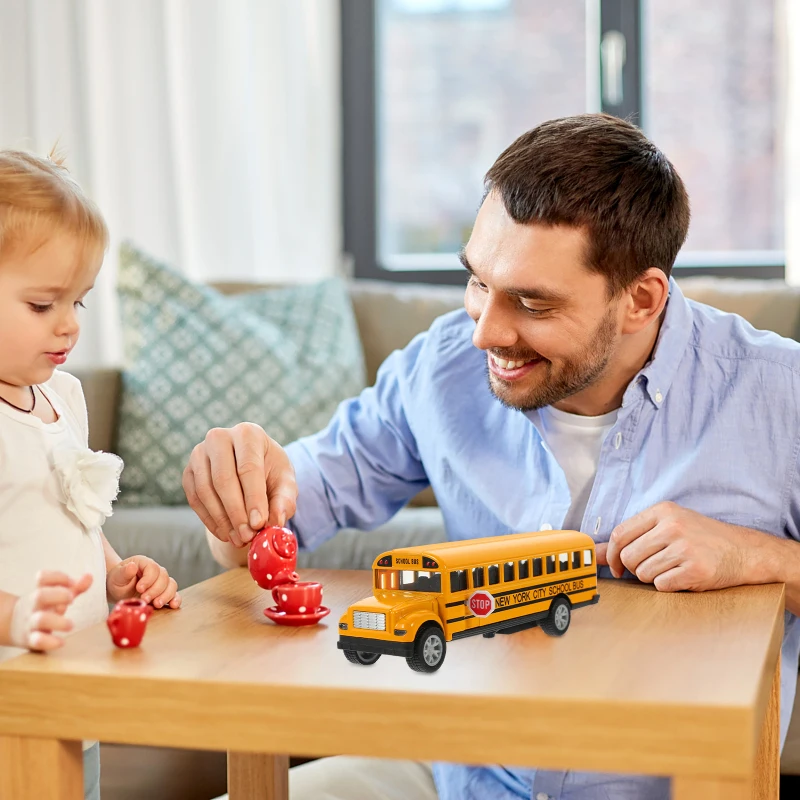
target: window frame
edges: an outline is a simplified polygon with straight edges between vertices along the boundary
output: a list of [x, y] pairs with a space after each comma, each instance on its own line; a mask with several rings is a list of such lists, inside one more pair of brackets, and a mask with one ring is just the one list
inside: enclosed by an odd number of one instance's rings
[[[377, 126], [375, 32], [376, 23], [375, 0], [340, 0], [340, 52], [342, 115], [342, 202], [344, 249], [352, 261], [351, 268], [353, 278], [396, 282], [466, 286], [467, 274], [465, 270], [436, 268], [432, 262], [430, 269], [391, 270], [382, 266], [378, 260]], [[592, 68], [599, 76], [596, 102], [588, 101], [599, 110], [646, 124], [643, 114], [642, 83], [645, 58], [642, 37], [642, 0], [587, 0], [587, 14], [597, 19], [597, 62]], [[785, 255], [779, 251], [736, 251], [716, 253], [699, 251], [680, 254], [673, 271], [676, 278], [704, 275], [745, 278], [785, 278]], [[619, 30], [626, 38], [626, 59], [622, 75], [623, 99], [620, 105], [611, 105], [603, 98], [600, 59], [600, 44], [607, 31]]]

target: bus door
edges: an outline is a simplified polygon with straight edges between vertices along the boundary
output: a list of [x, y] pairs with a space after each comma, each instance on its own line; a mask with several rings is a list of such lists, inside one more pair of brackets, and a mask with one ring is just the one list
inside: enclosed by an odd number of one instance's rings
[[467, 602], [474, 589], [476, 580], [481, 587], [485, 581], [485, 570], [481, 568], [471, 569], [450, 570], [448, 580], [450, 593], [445, 596], [446, 602], [444, 618], [447, 622], [449, 635], [472, 629], [480, 626], [481, 620], [470, 612], [467, 606]]

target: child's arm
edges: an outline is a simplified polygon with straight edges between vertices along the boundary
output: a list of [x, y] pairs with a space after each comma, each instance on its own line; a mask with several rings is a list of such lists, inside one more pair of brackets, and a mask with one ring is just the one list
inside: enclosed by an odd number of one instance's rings
[[69, 632], [73, 626], [73, 622], [64, 616], [68, 607], [77, 596], [87, 590], [93, 581], [91, 575], [85, 575], [76, 581], [59, 572], [45, 571], [37, 575], [36, 590], [20, 597], [0, 590], [0, 646], [11, 646], [42, 651], [53, 650], [63, 645], [63, 639], [54, 632]]
[[123, 560], [116, 552], [101, 531], [107, 574], [106, 582], [107, 596], [111, 602], [138, 596], [143, 600], [157, 608], [168, 606], [177, 610], [181, 604], [181, 597], [177, 590], [177, 582], [169, 576], [167, 570], [159, 565], [151, 558], [141, 555], [135, 555]]

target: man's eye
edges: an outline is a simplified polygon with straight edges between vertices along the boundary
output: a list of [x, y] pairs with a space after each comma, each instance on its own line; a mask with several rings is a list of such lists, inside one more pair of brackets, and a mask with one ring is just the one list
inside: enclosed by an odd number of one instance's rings
[[43, 305], [39, 304], [31, 303], [29, 305], [34, 312], [39, 313], [44, 313], [48, 311], [52, 308], [52, 304]]
[[552, 310], [548, 308], [533, 308], [528, 306], [523, 302], [521, 305], [524, 311], [532, 315], [538, 315], [545, 314]]
[[471, 285], [476, 287], [485, 292], [487, 288], [486, 285], [477, 280], [477, 279], [474, 275], [470, 277], [469, 282]]

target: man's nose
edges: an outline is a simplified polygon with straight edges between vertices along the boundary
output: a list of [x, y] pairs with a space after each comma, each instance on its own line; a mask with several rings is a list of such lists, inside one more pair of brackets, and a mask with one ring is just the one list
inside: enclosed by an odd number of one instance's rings
[[476, 326], [472, 339], [474, 345], [480, 349], [487, 350], [494, 348], [506, 348], [514, 346], [518, 341], [518, 336], [511, 321], [506, 313], [491, 299], [487, 299], [476, 321]]

